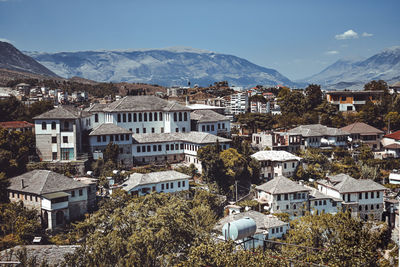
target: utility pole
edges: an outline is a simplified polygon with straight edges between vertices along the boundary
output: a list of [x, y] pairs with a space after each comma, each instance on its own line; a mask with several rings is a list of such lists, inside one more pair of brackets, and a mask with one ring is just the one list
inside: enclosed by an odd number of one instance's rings
[[235, 204], [237, 204], [238, 199], [237, 194], [238, 194], [237, 189], [237, 180], [235, 180], [235, 194], [236, 198], [235, 196], [236, 200]]

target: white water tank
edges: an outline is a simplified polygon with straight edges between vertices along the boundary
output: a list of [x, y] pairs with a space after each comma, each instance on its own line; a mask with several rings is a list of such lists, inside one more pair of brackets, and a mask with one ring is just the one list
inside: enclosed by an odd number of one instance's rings
[[239, 240], [244, 238], [246, 237], [253, 236], [255, 233], [257, 228], [256, 223], [252, 218], [246, 217], [241, 219], [240, 219], [224, 225], [222, 229], [222, 234], [226, 240], [230, 239], [236, 241], [234, 240]]

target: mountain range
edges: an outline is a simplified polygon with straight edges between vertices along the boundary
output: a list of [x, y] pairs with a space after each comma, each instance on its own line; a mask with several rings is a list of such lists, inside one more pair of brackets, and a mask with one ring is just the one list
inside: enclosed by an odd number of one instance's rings
[[372, 80], [384, 80], [389, 84], [396, 82], [400, 80], [400, 46], [397, 46], [388, 48], [366, 59], [340, 59], [317, 74], [299, 81], [300, 82], [321, 84], [324, 88], [331, 89], [361, 89], [364, 84]]
[[207, 86], [217, 81], [228, 81], [232, 85], [247, 87], [259, 84], [271, 86], [281, 84], [288, 86], [296, 86], [296, 84], [275, 70], [259, 66], [239, 57], [202, 50], [180, 47], [176, 48], [131, 50], [123, 51], [94, 51], [50, 53], [30, 52], [24, 52], [59, 75], [66, 78], [77, 76], [93, 80], [107, 82], [128, 82], [157, 84], [165, 86], [187, 85], [190, 80], [192, 85], [197, 84], [201, 86]]

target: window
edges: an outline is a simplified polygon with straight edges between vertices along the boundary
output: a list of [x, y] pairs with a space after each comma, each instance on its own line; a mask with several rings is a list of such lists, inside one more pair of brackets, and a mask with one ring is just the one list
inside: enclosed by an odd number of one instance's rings
[[101, 136], [97, 136], [97, 142], [101, 142]]
[[161, 184], [161, 189], [164, 190], [164, 184]]
[[326, 205], [327, 205], [327, 204], [326, 200], [323, 200], [323, 204]]
[[102, 141], [105, 142], [106, 142], [106, 135], [103, 135], [102, 137]]
[[149, 144], [147, 147], [147, 152], [151, 152], [151, 146]]
[[56, 143], [57, 143], [57, 137], [55, 136], [53, 136], [52, 139], [51, 139], [53, 144]]
[[171, 144], [170, 147], [171, 150], [174, 150], [174, 144]]
[[183, 150], [184, 148], [184, 146], [182, 142], [180, 145], [180, 149]]
[[125, 140], [129, 141], [129, 134], [125, 134]]
[[111, 142], [114, 141], [114, 136], [112, 135], [110, 135], [110, 140]]
[[182, 187], [185, 187], [185, 181], [182, 181]]
[[374, 208], [374, 205], [371, 204], [371, 210], [375, 209]]
[[162, 121], [163, 119], [162, 112], [159, 112], [159, 120]]
[[179, 121], [182, 121], [182, 112], [179, 112]]
[[155, 112], [154, 115], [154, 121], [157, 121], [158, 120], [157, 116], [157, 112]]
[[284, 194], [284, 199], [287, 200], [288, 200], [288, 194]]
[[166, 144], [166, 150], [169, 151], [169, 144]]
[[136, 133], [139, 134], [140, 132], [139, 128], [136, 128]]
[[225, 123], [222, 123], [222, 128], [225, 129]]
[[161, 127], [160, 132], [163, 133], [164, 133], [164, 129], [165, 128]]
[[133, 121], [136, 122], [137, 122], [137, 114], [135, 113], [133, 113]]
[[371, 192], [371, 199], [374, 198], [374, 192]]
[[186, 132], [185, 127], [183, 127], [182, 130], [182, 132]]
[[184, 121], [187, 121], [188, 119], [187, 112], [184, 112]]
[[140, 118], [138, 118], [140, 123], [141, 121], [142, 123], [142, 112], [141, 114], [140, 112], [138, 117]]
[[319, 204], [321, 207], [322, 205], [322, 201], [320, 199]]
[[210, 125], [207, 125], [207, 130], [209, 133], [210, 129]]
[[155, 128], [153, 126], [151, 129], [152, 134], [153, 133], [155, 133]]
[[144, 113], [144, 121], [147, 122], [147, 113]]
[[272, 228], [272, 234], [276, 233], [275, 232], [275, 228]]
[[79, 189], [79, 196], [82, 196], [83, 194], [83, 190], [81, 189]]
[[117, 114], [117, 122], [121, 122], [121, 114]]
[[142, 152], [146, 152], [146, 146], [142, 146]]
[[277, 196], [277, 201], [280, 201], [281, 199], [281, 195], [279, 193]]
[[350, 196], [351, 198], [351, 195], [349, 193], [347, 196], [347, 201], [350, 202], [351, 200]]
[[124, 141], [125, 137], [125, 135], [123, 134], [120, 135], [120, 140], [123, 141]]
[[147, 129], [146, 131], [146, 128], [143, 128], [143, 133], [146, 133]]
[[182, 187], [181, 186], [181, 182], [179, 181], [178, 181], [178, 188]]
[[132, 120], [132, 114], [130, 113], [128, 113], [128, 122], [131, 122]]
[[157, 145], [153, 145], [153, 151], [157, 151]]
[[150, 122], [153, 121], [152, 113], [150, 111], [149, 116], [149, 120]]
[[52, 160], [57, 160], [57, 152], [52, 152]]
[[176, 128], [176, 132], [179, 132], [179, 128]]
[[179, 144], [175, 144], [175, 150], [179, 150]]
[[361, 201], [362, 197], [362, 193], [359, 193], [359, 198]]
[[202, 131], [205, 132], [205, 125], [202, 125]]
[[51, 128], [52, 130], [56, 130], [56, 122], [52, 122], [51, 124]]
[[47, 126], [46, 122], [42, 122], [42, 130], [47, 130]]
[[318, 206], [318, 201], [315, 201], [315, 206]]
[[123, 122], [126, 122], [126, 113], [123, 113]]
[[141, 147], [139, 146], [137, 146], [137, 152], [140, 153], [141, 151]]
[[75, 197], [75, 191], [71, 191], [71, 197]]
[[287, 167], [287, 164], [285, 162], [284, 164], [284, 169], [288, 168]]
[[[218, 129], [222, 128], [221, 127], [220, 123], [218, 123]], [[257, 137], [254, 137], [254, 141], [255, 139]]]
[[376, 192], [376, 197], [379, 198], [380, 198], [380, 192], [378, 192], [380, 191]]
[[365, 199], [368, 199], [368, 192], [365, 192]]
[[178, 113], [174, 112], [173, 117], [174, 121], [177, 121], [177, 114]]
[[68, 136], [63, 136], [63, 143], [68, 143]]
[[158, 145], [158, 151], [161, 151], [162, 150], [162, 146], [160, 145]]
[[119, 135], [115, 135], [115, 141], [119, 141]]
[[173, 189], [174, 184], [173, 183], [172, 181], [170, 184], [171, 189]]
[[169, 189], [169, 183], [166, 183], [166, 189]]
[[95, 114], [95, 121], [97, 124], [98, 120], [98, 114]]

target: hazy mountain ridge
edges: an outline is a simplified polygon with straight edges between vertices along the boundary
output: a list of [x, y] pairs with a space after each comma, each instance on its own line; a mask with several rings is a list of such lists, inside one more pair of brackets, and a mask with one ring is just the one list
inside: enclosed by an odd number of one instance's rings
[[12, 45], [6, 42], [0, 42], [0, 68], [2, 68], [10, 70], [27, 72], [42, 75], [49, 76], [53, 76], [53, 77], [57, 76], [56, 74], [45, 67], [32, 58], [24, 54]]
[[259, 66], [239, 57], [202, 50], [187, 48], [167, 48], [165, 49], [142, 49], [136, 50], [88, 51], [48, 53], [30, 52], [25, 52], [59, 75], [68, 78], [74, 76], [78, 76], [92, 80], [110, 82], [133, 82], [159, 84], [164, 86], [187, 85], [188, 81], [194, 84], [206, 86], [216, 81], [226, 80], [232, 85], [248, 87], [259, 84], [266, 85], [283, 84], [289, 86], [297, 85], [275, 70]]
[[340, 59], [317, 74], [302, 80], [302, 82], [315, 83], [320, 84], [327, 88], [343, 89], [343, 85], [348, 86], [344, 88], [354, 88], [352, 89], [361, 88], [366, 83], [372, 80], [377, 80], [382, 79], [389, 83], [389, 84], [398, 81], [400, 72], [400, 46], [385, 49], [379, 53], [372, 56], [366, 59], [362, 60]]

